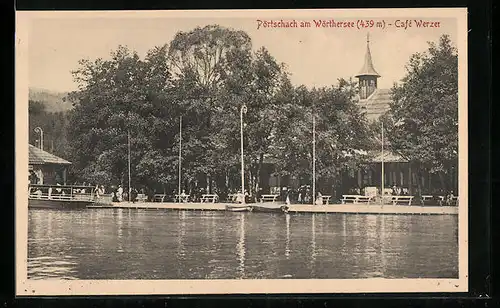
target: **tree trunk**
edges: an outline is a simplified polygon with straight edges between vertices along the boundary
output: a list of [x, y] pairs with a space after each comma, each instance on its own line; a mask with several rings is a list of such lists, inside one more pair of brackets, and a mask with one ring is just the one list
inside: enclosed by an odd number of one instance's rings
[[417, 169], [417, 192], [416, 192], [418, 196], [421, 196], [422, 194], [421, 180], [423, 175], [422, 174], [422, 169], [420, 165]]
[[258, 198], [256, 197], [258, 190], [259, 192], [260, 185], [262, 182], [262, 170], [264, 155], [264, 153], [261, 153], [259, 157], [259, 160], [257, 168], [257, 173], [256, 171], [257, 176], [258, 180], [257, 178], [255, 189], [255, 198]]
[[248, 181], [244, 183], [246, 184], [245, 186], [250, 188], [248, 190], [249, 194], [253, 196], [254, 195], [253, 188], [253, 178], [252, 167], [251, 167], [249, 168], [248, 169]]
[[210, 186], [210, 175], [208, 174], [207, 173], [205, 177], [206, 181], [206, 187], [205, 191], [208, 193], [211, 193]]
[[438, 173], [441, 185], [441, 187], [446, 194], [448, 192], [448, 188], [444, 175], [442, 171], [441, 171]]

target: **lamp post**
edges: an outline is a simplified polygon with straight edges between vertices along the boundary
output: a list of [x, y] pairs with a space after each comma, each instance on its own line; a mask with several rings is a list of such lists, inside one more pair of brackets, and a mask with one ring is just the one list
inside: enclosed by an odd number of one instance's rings
[[313, 135], [313, 154], [312, 169], [313, 167], [312, 174], [312, 204], [314, 205], [315, 204], [316, 194], [315, 196], [316, 190], [316, 178], [315, 180], [316, 174], [316, 126], [315, 119], [314, 100], [313, 103], [312, 115]]
[[241, 107], [240, 114], [240, 125], [241, 153], [241, 186], [242, 200], [242, 204], [245, 204], [245, 193], [244, 174], [244, 154], [243, 149], [244, 151], [243, 131], [243, 114], [246, 114], [247, 110], [246, 104]]
[[384, 194], [385, 184], [384, 161], [384, 124], [382, 119], [381, 124], [381, 197], [381, 202], [383, 205], [384, 201]]
[[40, 149], [43, 150], [43, 131], [41, 127], [37, 127], [33, 130], [37, 133], [40, 134]]
[[130, 199], [131, 191], [131, 154], [130, 135], [130, 129], [128, 129], [127, 131], [127, 135], [128, 159], [128, 200], [130, 203], [131, 197]]
[[181, 194], [181, 167], [182, 149], [182, 116], [180, 116], [179, 131], [179, 155], [178, 174], [178, 191], [179, 197]]

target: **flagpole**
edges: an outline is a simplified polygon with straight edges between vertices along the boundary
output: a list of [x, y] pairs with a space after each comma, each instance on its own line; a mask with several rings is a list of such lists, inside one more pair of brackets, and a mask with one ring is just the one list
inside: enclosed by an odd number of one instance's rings
[[180, 196], [181, 192], [181, 168], [182, 142], [182, 116], [180, 116], [180, 122], [179, 126], [180, 130], [179, 131], [179, 155], [178, 172], [178, 193]]
[[385, 178], [384, 167], [384, 124], [382, 120], [381, 123], [381, 138], [382, 143], [381, 150], [382, 148], [381, 157], [381, 185], [382, 205], [384, 201], [383, 196], [384, 198], [384, 182]]
[[130, 137], [130, 130], [128, 129], [128, 167], [128, 200], [130, 203], [131, 185], [131, 162]]
[[312, 182], [312, 198], [313, 206], [315, 203], [315, 198], [316, 186], [315, 188], [316, 182], [315, 177], [316, 171], [315, 173], [316, 162], [315, 164], [316, 158], [316, 140], [315, 133], [316, 135], [315, 128], [315, 118], [314, 101], [313, 103], [312, 121], [313, 123], [313, 160], [312, 164], [313, 168], [312, 173], [313, 177]]
[[241, 189], [242, 197], [241, 201], [244, 205], [246, 201], [245, 191], [245, 187], [244, 178], [245, 180], [244, 173], [244, 145], [243, 136], [244, 138], [243, 131], [243, 114], [247, 112], [247, 108], [245, 104], [241, 107], [240, 114], [240, 135], [241, 165]]

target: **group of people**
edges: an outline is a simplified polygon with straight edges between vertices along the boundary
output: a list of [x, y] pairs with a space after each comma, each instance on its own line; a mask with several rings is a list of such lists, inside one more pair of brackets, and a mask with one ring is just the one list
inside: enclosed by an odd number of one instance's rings
[[137, 198], [139, 193], [136, 188], [132, 187], [130, 188], [130, 192], [125, 192], [122, 186], [123, 185], [118, 185], [116, 188], [112, 189], [112, 202], [118, 202], [129, 201], [133, 203], [137, 202]]
[[399, 196], [404, 196], [409, 194], [408, 189], [406, 188], [399, 187], [395, 182], [392, 187], [392, 195]]
[[323, 196], [320, 191], [316, 191], [313, 198], [313, 193], [310, 185], [303, 185], [296, 189], [292, 189], [286, 188], [282, 190], [286, 193], [281, 198], [285, 203], [289, 205], [293, 203], [302, 204], [311, 204], [314, 199], [314, 205], [322, 205], [324, 201], [323, 200]]

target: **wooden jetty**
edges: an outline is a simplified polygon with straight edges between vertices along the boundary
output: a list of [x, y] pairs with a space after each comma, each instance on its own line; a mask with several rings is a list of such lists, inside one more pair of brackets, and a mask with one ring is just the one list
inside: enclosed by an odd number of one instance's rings
[[[458, 206], [425, 206], [413, 205], [409, 206], [401, 205], [388, 205], [372, 204], [368, 205], [364, 204], [332, 204], [328, 205], [288, 205], [287, 213], [339, 213], [362, 214], [385, 214], [444, 215], [458, 215]], [[86, 207], [94, 209], [112, 208], [117, 209], [140, 209], [163, 210], [189, 210], [212, 211], [245, 211], [235, 204], [221, 203], [175, 203], [153, 202], [118, 202], [120, 203], [102, 204], [96, 204]], [[253, 203], [245, 206], [253, 209], [257, 208], [261, 209], [270, 207], [269, 203]], [[279, 209], [285, 204], [276, 204], [272, 207]]]

